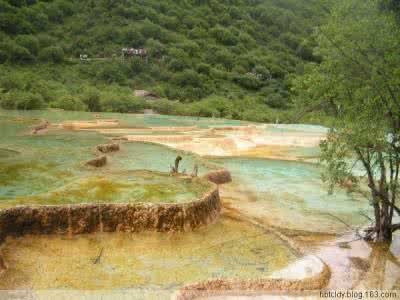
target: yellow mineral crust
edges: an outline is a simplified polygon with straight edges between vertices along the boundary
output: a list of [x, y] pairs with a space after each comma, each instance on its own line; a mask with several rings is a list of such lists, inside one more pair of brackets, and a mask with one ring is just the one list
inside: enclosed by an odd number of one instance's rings
[[76, 130], [87, 129], [102, 128], [115, 127], [119, 126], [119, 121], [114, 119], [99, 119], [95, 120], [89, 120], [83, 121], [85, 120], [79, 121], [66, 121], [60, 124], [60, 127], [66, 129]]
[[175, 149], [190, 152], [202, 156], [239, 156], [291, 160], [301, 160], [302, 156], [289, 153], [293, 147], [301, 148], [318, 147], [319, 143], [325, 138], [325, 134], [321, 132], [291, 131], [275, 131], [270, 128], [268, 124], [260, 125], [226, 126], [212, 126], [207, 128], [203, 128], [196, 126], [165, 126], [139, 127], [135, 128], [129, 127], [123, 127], [118, 120], [108, 119], [97, 119], [99, 120], [79, 121], [65, 121], [60, 126], [65, 129], [80, 130], [93, 130], [105, 135], [110, 135], [115, 139], [124, 140], [130, 142], [143, 142], [159, 144]]

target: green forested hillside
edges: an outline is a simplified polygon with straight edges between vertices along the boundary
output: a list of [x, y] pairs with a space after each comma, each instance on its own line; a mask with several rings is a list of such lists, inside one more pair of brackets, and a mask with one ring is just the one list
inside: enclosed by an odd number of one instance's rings
[[[313, 29], [323, 18], [325, 12], [319, 0], [123, 0], [50, 1], [28, 0], [0, 0], [0, 105], [5, 108], [33, 109], [51, 107], [75, 110], [136, 112], [146, 107], [152, 107], [163, 113], [215, 116], [262, 121], [270, 121], [290, 107], [289, 87], [292, 76], [302, 72], [305, 62], [319, 60], [312, 55], [313, 42], [310, 38]], [[149, 54], [147, 60], [137, 57], [121, 61], [121, 51], [123, 47], [146, 48]], [[165, 99], [150, 103], [132, 96], [135, 89], [144, 89], [152, 91]], [[87, 54], [91, 61], [83, 62], [79, 60], [80, 54]]]

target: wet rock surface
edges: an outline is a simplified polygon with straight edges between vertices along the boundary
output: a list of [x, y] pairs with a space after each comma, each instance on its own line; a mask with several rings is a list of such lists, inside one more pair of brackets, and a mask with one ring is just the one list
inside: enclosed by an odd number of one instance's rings
[[229, 296], [234, 297], [238, 297], [246, 295], [258, 295], [262, 297], [269, 297], [264, 294], [267, 292], [285, 292], [285, 294], [306, 291], [321, 290], [327, 285], [330, 279], [330, 271], [328, 266], [321, 262], [322, 266], [322, 270], [318, 274], [306, 278], [298, 279], [274, 278], [269, 278], [254, 280], [238, 280], [234, 279], [230, 280], [220, 279], [207, 281], [186, 286], [177, 293], [174, 298], [176, 300], [184, 300], [201, 299], [216, 296], [225, 297]]
[[33, 127], [32, 132], [30, 132], [34, 135], [38, 133], [43, 130], [47, 129], [50, 124], [47, 120], [42, 120], [41, 123]]
[[204, 197], [193, 202], [178, 204], [90, 204], [39, 206], [34, 207], [24, 206], [14, 207], [0, 211], [0, 235], [3, 239], [7, 236], [19, 236], [27, 234], [52, 234], [59, 233], [63, 234], [70, 233], [74, 234], [89, 233], [99, 231], [110, 232], [119, 231], [136, 232], [145, 230], [166, 231], [180, 231], [191, 230], [210, 223], [218, 218], [221, 206], [218, 190], [215, 186], [212, 191], [208, 192]]
[[88, 166], [97, 167], [101, 167], [107, 164], [107, 158], [104, 154], [103, 156], [97, 157], [93, 159], [89, 160], [85, 163]]
[[101, 152], [103, 153], [107, 153], [119, 151], [120, 149], [120, 148], [119, 144], [115, 143], [110, 143], [112, 144], [102, 144], [97, 146], [96, 149]]
[[205, 176], [209, 181], [214, 183], [217, 184], [223, 184], [228, 183], [232, 181], [231, 174], [228, 170], [224, 169], [220, 170], [219, 170], [207, 173]]

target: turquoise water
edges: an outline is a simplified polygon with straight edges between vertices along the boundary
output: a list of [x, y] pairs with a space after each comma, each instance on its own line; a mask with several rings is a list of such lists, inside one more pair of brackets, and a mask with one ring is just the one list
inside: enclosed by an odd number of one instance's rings
[[[15, 111], [0, 111], [0, 169], [0, 201], [27, 196], [34, 196], [50, 192], [77, 181], [104, 173], [112, 180], [112, 173], [143, 169], [153, 171], [169, 172], [177, 154], [183, 157], [180, 170], [190, 174], [195, 164], [199, 165], [199, 173], [204, 174], [211, 169], [226, 168], [232, 172], [234, 183], [223, 187], [222, 192], [238, 206], [279, 226], [301, 229], [309, 229], [334, 231], [343, 228], [343, 224], [334, 217], [339, 217], [353, 226], [366, 221], [358, 212], [369, 212], [369, 205], [367, 201], [353, 197], [341, 189], [330, 196], [320, 179], [320, 168], [315, 164], [254, 158], [207, 158], [153, 144], [139, 143], [121, 143], [121, 151], [109, 155], [109, 162], [105, 168], [93, 169], [83, 166], [83, 162], [95, 156], [94, 146], [107, 141], [107, 137], [93, 131], [50, 130], [46, 135], [29, 135], [29, 127], [43, 117], [53, 123], [69, 120], [95, 120], [95, 114], [82, 112], [40, 111], [27, 112]], [[201, 118], [152, 115], [138, 115], [101, 113], [100, 118], [120, 120], [121, 127], [138, 128], [164, 126], [197, 126], [201, 127], [241, 125], [249, 123], [237, 121]], [[304, 125], [266, 125], [265, 130], [270, 133], [281, 134], [319, 135], [327, 130], [323, 127]], [[319, 155], [319, 147], [291, 147], [288, 152], [301, 156], [314, 157]], [[168, 133], [159, 131], [163, 135]]]
[[92, 148], [99, 143], [103, 143], [107, 140], [98, 134], [87, 132], [88, 133], [64, 132], [61, 131], [56, 134], [52, 134], [40, 136], [33, 136], [29, 135], [29, 126], [35, 123], [29, 119], [24, 122], [16, 121], [11, 117], [3, 117], [0, 120], [0, 147], [3, 153], [13, 153], [13, 155], [0, 155], [0, 199], [8, 199], [18, 196], [33, 195], [47, 191], [64, 185], [72, 180], [76, 179], [88, 172], [82, 167], [81, 163], [93, 157]]
[[[120, 182], [118, 172], [130, 170], [147, 170], [169, 172], [177, 154], [164, 148], [155, 145], [134, 143], [130, 144], [124, 144], [120, 152], [109, 156], [109, 162], [104, 168], [95, 169], [84, 166], [84, 162], [96, 156], [95, 146], [107, 142], [107, 138], [95, 132], [85, 131], [50, 130], [46, 135], [30, 135], [30, 127], [38, 123], [40, 118], [45, 118], [52, 123], [67, 120], [84, 120], [92, 118], [92, 114], [79, 112], [28, 112], [0, 111], [0, 201], [12, 200], [23, 197], [31, 197], [29, 201], [35, 196], [47, 194], [59, 190], [64, 186], [89, 178], [104, 177], [116, 183]], [[196, 160], [193, 156], [188, 155], [182, 163], [181, 170], [186, 169], [190, 175]], [[132, 116], [131, 124], [142, 124], [143, 119], [139, 116]], [[158, 119], [162, 119], [157, 116], [156, 120], [149, 119], [147, 124], [159, 123]], [[44, 201], [49, 201], [48, 196], [43, 196]], [[205, 168], [200, 168], [201, 172]]]
[[365, 217], [361, 216], [360, 212], [370, 214], [371, 209], [368, 201], [350, 194], [338, 188], [333, 194], [328, 194], [326, 186], [321, 182], [319, 165], [305, 163], [274, 160], [238, 158], [215, 159], [215, 163], [226, 168], [232, 172], [234, 182], [226, 187], [226, 195], [234, 199], [237, 206], [249, 211], [259, 217], [263, 217], [273, 225], [293, 229], [330, 232], [348, 229], [338, 218], [350, 225], [358, 225], [366, 222]]

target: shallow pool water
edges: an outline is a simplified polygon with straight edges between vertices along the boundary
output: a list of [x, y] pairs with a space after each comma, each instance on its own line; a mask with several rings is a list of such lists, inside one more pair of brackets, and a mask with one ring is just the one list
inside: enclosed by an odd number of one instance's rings
[[[104, 168], [98, 169], [84, 167], [82, 163], [96, 155], [94, 149], [96, 145], [107, 142], [113, 135], [90, 131], [50, 130], [47, 134], [31, 136], [29, 127], [44, 118], [55, 124], [68, 120], [94, 120], [98, 118], [119, 120], [121, 130], [156, 127], [160, 129], [146, 130], [146, 134], [161, 135], [176, 135], [177, 132], [165, 130], [166, 126], [175, 128], [196, 126], [200, 128], [245, 125], [250, 123], [237, 121], [187, 117], [102, 113], [98, 116], [92, 113], [81, 112], [41, 111], [26, 112], [16, 111], [0, 111], [0, 169], [0, 201], [32, 199], [40, 195], [54, 195], [63, 191], [64, 186], [72, 186], [72, 192], [76, 191], [70, 201], [76, 203], [81, 198], [88, 198], [94, 201], [103, 194], [102, 187], [91, 188], [91, 183], [97, 181], [100, 185], [112, 187], [118, 186], [118, 198], [122, 201], [131, 197], [135, 192], [130, 190], [130, 183], [120, 177], [118, 173], [144, 169], [154, 171], [169, 172], [177, 155], [181, 155], [183, 159], [179, 169], [189, 174], [197, 164], [201, 175], [213, 169], [226, 168], [231, 171], [233, 178], [232, 184], [221, 187], [222, 198], [236, 207], [252, 215], [263, 218], [273, 225], [287, 228], [316, 231], [335, 231], [347, 229], [344, 222], [351, 226], [362, 224], [367, 221], [359, 212], [369, 213], [370, 209], [368, 201], [353, 196], [339, 189], [332, 195], [328, 195], [326, 186], [320, 181], [320, 170], [317, 164], [259, 158], [267, 151], [277, 152], [276, 147], [271, 145], [241, 153], [244, 157], [227, 157], [223, 158], [201, 157], [190, 152], [181, 151], [157, 144], [136, 142], [132, 143], [121, 142], [121, 151], [108, 155], [108, 163]], [[272, 138], [278, 141], [280, 136], [301, 141], [301, 137], [317, 137], [327, 132], [325, 128], [319, 126], [274, 124], [259, 126], [257, 130], [264, 130], [266, 134], [264, 139]], [[280, 150], [282, 157], [292, 157], [314, 159], [320, 154], [317, 146], [300, 147], [284, 145]], [[182, 201], [193, 194], [185, 189], [179, 189], [169, 195]], [[226, 127], [226, 136], [246, 136], [246, 131], [236, 131]], [[179, 135], [191, 133], [179, 130]], [[55, 197], [53, 202], [57, 202], [60, 198]], [[195, 142], [191, 149], [195, 149]]]
[[205, 193], [211, 189], [211, 185], [206, 180], [178, 177], [163, 173], [146, 171], [127, 171], [118, 173], [106, 172], [99, 172], [95, 175], [81, 178], [69, 183], [62, 187], [45, 193], [32, 196], [18, 196], [11, 199], [0, 201], [0, 209], [20, 205], [50, 205], [69, 204], [92, 203], [180, 203], [191, 202], [202, 197]]
[[[201, 180], [168, 176], [177, 155], [183, 156], [179, 170], [189, 175], [197, 164], [200, 176], [211, 170], [226, 168], [232, 173], [233, 182], [219, 187], [225, 213], [220, 221], [194, 232], [176, 233], [102, 233], [69, 237], [63, 236], [27, 236], [19, 238], [9, 238], [3, 246], [4, 257], [9, 267], [0, 281], [0, 289], [18, 289], [22, 288], [43, 289], [154, 289], [152, 296], [156, 300], [158, 291], [163, 290], [168, 294], [184, 285], [213, 278], [261, 278], [288, 265], [296, 258], [291, 247], [265, 228], [274, 232], [306, 231], [293, 233], [314, 236], [309, 232], [340, 233], [368, 222], [360, 213], [367, 214], [371, 212], [368, 201], [347, 193], [339, 188], [330, 196], [320, 177], [320, 166], [316, 163], [319, 154], [318, 141], [327, 132], [324, 127], [304, 125], [265, 125], [229, 120], [168, 116], [54, 111], [0, 111], [0, 209], [21, 204], [49, 204], [95, 202], [174, 202], [183, 203], [199, 197], [211, 186]], [[112, 141], [120, 143], [120, 151], [108, 154], [106, 167], [98, 168], [84, 166], [86, 161], [97, 156], [95, 146]], [[103, 130], [74, 130], [63, 127], [61, 122], [73, 120], [90, 121], [99, 119], [119, 120]], [[124, 134], [142, 136], [176, 136], [173, 142], [158, 143], [130, 142]], [[48, 131], [34, 135], [30, 134], [31, 126], [39, 123], [42, 118], [53, 124]], [[242, 220], [250, 220], [266, 226], [258, 227]]]
[[368, 214], [372, 212], [368, 201], [350, 194], [343, 190], [337, 189], [334, 194], [328, 194], [326, 186], [322, 183], [319, 175], [320, 171], [318, 165], [292, 161], [287, 161], [244, 158], [226, 158], [222, 159], [214, 159], [214, 163], [223, 166], [233, 173], [233, 183], [221, 187], [222, 199], [226, 198], [236, 207], [248, 213], [265, 219], [269, 224], [279, 227], [302, 230], [324, 232], [336, 232], [346, 230], [350, 226], [357, 226], [368, 221], [359, 213]]
[[[92, 114], [70, 112], [66, 113], [54, 112], [8, 112], [0, 118], [0, 207], [27, 203], [44, 204], [49, 203], [53, 204], [102, 201], [127, 202], [129, 198], [133, 201], [155, 201], [159, 195], [165, 202], [179, 202], [186, 201], [190, 198], [197, 198], [201, 189], [193, 184], [193, 192], [187, 182], [177, 181], [176, 178], [154, 174], [153, 178], [146, 177], [146, 182], [141, 182], [143, 172], [120, 174], [125, 171], [146, 170], [169, 172], [176, 156], [174, 151], [169, 152], [155, 145], [137, 144], [124, 145], [120, 152], [109, 155], [107, 165], [102, 169], [91, 168], [84, 165], [85, 161], [95, 157], [95, 146], [107, 142], [107, 138], [100, 134], [90, 131], [51, 130], [43, 135], [30, 135], [30, 126], [38, 123], [40, 118], [45, 118], [53, 122], [73, 118], [77, 119], [88, 118]], [[181, 166], [182, 170], [187, 169], [188, 173], [192, 171], [194, 164], [194, 160], [187, 157]]]
[[279, 238], [259, 227], [227, 217], [222, 217], [218, 223], [193, 232], [164, 234], [148, 232], [131, 234], [120, 233], [81, 235], [70, 238], [58, 236], [28, 236], [21, 238], [9, 238], [3, 248], [4, 257], [10, 266], [0, 282], [0, 289], [19, 289], [23, 288], [44, 289], [136, 289], [175, 290], [186, 284], [213, 278], [233, 278], [254, 279], [268, 276], [272, 272], [287, 266], [296, 257]]

